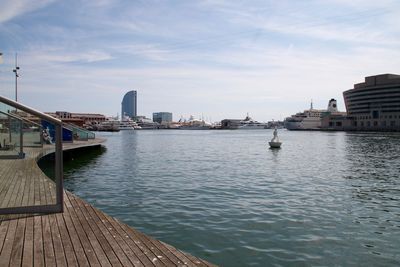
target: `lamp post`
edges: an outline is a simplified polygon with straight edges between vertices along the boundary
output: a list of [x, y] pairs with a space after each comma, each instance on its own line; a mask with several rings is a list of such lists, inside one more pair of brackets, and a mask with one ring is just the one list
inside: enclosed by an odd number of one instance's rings
[[19, 76], [18, 71], [20, 69], [17, 65], [17, 52], [15, 55], [15, 69], [13, 69], [13, 71], [15, 74], [15, 101], [18, 102], [17, 84], [17, 80]]

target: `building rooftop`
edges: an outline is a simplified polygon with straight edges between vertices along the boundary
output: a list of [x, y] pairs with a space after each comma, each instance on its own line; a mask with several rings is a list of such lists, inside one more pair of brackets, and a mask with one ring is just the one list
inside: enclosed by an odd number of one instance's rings
[[394, 74], [382, 74], [378, 75], [365, 77], [365, 82], [361, 83], [354, 84], [354, 89], [356, 89], [368, 87], [372, 87], [380, 85], [400, 84], [400, 75]]

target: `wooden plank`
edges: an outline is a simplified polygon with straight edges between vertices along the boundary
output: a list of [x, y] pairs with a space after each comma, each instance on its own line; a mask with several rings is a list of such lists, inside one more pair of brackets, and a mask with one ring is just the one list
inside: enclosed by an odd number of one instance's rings
[[140, 248], [122, 228], [119, 223], [109, 216], [100, 211], [95, 208], [92, 209], [102, 218], [102, 221], [106, 224], [108, 228], [112, 228], [123, 238], [125, 242], [136, 256], [141, 262], [143, 264], [146, 266], [155, 266], [151, 260], [156, 256], [154, 255], [146, 255]]
[[[41, 198], [42, 198], [40, 194], [40, 179], [38, 175], [33, 174], [34, 185], [34, 205], [40, 205], [41, 203]], [[33, 173], [33, 169], [32, 172]]]
[[[136, 234], [137, 231], [123, 223], [116, 221], [127, 236], [133, 240], [133, 241], [143, 252], [150, 260], [154, 265], [159, 266], [165, 266], [166, 264], [161, 260], [163, 257], [153, 250], [147, 246], [147, 244], [140, 239]], [[167, 266], [169, 266], [174, 263], [170, 262], [169, 262]]]
[[14, 167], [16, 163], [14, 160], [1, 160], [0, 163], [2, 168], [2, 172], [0, 178], [0, 186], [1, 184], [0, 193], [0, 198], [3, 198], [8, 188], [12, 181], [13, 176], [14, 178], [16, 168]]
[[23, 170], [24, 172], [23, 167], [25, 166], [20, 166], [19, 173], [18, 177], [20, 185], [18, 189], [18, 190], [13, 193], [15, 197], [14, 203], [13, 207], [21, 207], [22, 205], [23, 198], [24, 194], [24, 192], [27, 188], [27, 182], [26, 175], [24, 175]]
[[[122, 266], [117, 257], [99, 229], [95, 227], [97, 226], [89, 220], [87, 214], [82, 211], [80, 207], [80, 202], [76, 201], [72, 194], [69, 197], [70, 201], [74, 207], [74, 209], [77, 214], [79, 219], [88, 235], [88, 237], [92, 244], [94, 248], [106, 256], [111, 266]], [[100, 260], [100, 263], [103, 264], [103, 260]], [[96, 250], [96, 254], [99, 255]]]
[[0, 225], [0, 256], [5, 242], [5, 241], [8, 230], [9, 224], [10, 221], [8, 220], [6, 221], [2, 221]]
[[15, 221], [19, 222], [17, 224], [16, 232], [14, 237], [14, 241], [12, 247], [11, 253], [10, 266], [20, 266], [22, 261], [23, 250], [24, 242], [23, 244], [25, 232], [25, 225], [26, 219], [22, 218]]
[[[91, 240], [89, 240], [88, 234], [83, 227], [69, 199], [69, 194], [66, 194], [64, 199], [67, 208], [69, 205], [68, 211], [71, 217], [70, 218], [77, 232], [82, 245], [84, 249], [86, 255], [91, 265], [102, 266], [111, 266], [103, 251], [99, 251], [99, 245], [94, 241], [95, 247], [92, 246]], [[64, 216], [64, 219], [68, 220], [69, 217]]]
[[44, 190], [45, 190], [43, 178], [42, 180], [41, 177], [35, 173], [35, 175], [37, 178], [37, 180], [36, 180], [38, 184], [39, 193], [40, 205], [46, 205], [47, 203], [46, 195]]
[[185, 265], [190, 266], [207, 266], [206, 264], [202, 264], [202, 262], [197, 262], [197, 260], [191, 259], [184, 253], [178, 250], [174, 247], [160, 241], [167, 249], [183, 262]]
[[139, 260], [129, 248], [120, 236], [116, 231], [114, 231], [112, 227], [106, 227], [106, 226], [99, 217], [94, 211], [91, 205], [88, 204], [81, 201], [85, 210], [91, 217], [91, 218], [98, 227], [108, 241], [114, 252], [123, 266], [143, 266]]
[[[57, 265], [58, 266], [67, 266], [66, 257], [63, 245], [61, 240], [61, 236], [59, 232], [57, 221], [54, 213], [46, 216], [49, 220], [50, 225], [50, 229], [53, 243], [55, 257]], [[52, 188], [50, 183], [46, 180], [44, 180], [45, 192], [47, 200], [48, 199], [53, 199]]]
[[[52, 227], [53, 243], [54, 243], [57, 265], [58, 266], [78, 266], [78, 264], [74, 251], [68, 232], [65, 226], [63, 218], [61, 213], [59, 213], [50, 215], [50, 219]], [[54, 198], [55, 193], [50, 187], [49, 194]], [[47, 183], [50, 184], [50, 182]]]
[[137, 232], [137, 234], [142, 236], [142, 238], [147, 238], [150, 243], [151, 243], [157, 248], [173, 262], [178, 265], [181, 266], [197, 266], [194, 264], [189, 260], [187, 260], [184, 264], [183, 261], [168, 249], [164, 244], [159, 241], [154, 239], [139, 232]]
[[10, 220], [9, 226], [8, 229], [3, 247], [3, 248], [0, 255], [0, 266], [8, 266], [10, 261], [12, 250], [15, 235], [18, 222], [18, 220]]
[[[71, 240], [61, 213], [55, 214], [56, 218], [56, 222], [58, 226], [62, 242], [63, 248], [64, 246], [65, 257], [67, 261], [67, 265], [70, 266], [76, 266], [80, 265], [82, 266], [84, 264], [78, 264], [73, 245]], [[85, 266], [89, 266], [88, 262], [86, 260], [85, 265]], [[86, 259], [86, 258], [83, 253], [84, 258]]]
[[146, 238], [142, 234], [135, 230], [134, 230], [127, 225], [121, 223], [122, 228], [123, 228], [128, 235], [142, 243], [144, 247], [151, 251], [156, 257], [152, 259], [153, 263], [160, 261], [165, 265], [168, 266], [175, 266], [175, 264], [169, 259], [156, 247]]
[[10, 172], [9, 179], [6, 185], [5, 184], [5, 189], [2, 193], [0, 207], [10, 207], [10, 204], [9, 204], [11, 200], [10, 200], [12, 193], [14, 190], [14, 188], [18, 186], [16, 182], [14, 182], [18, 180], [18, 176], [17, 172]]
[[34, 238], [34, 218], [31, 216], [26, 219], [25, 237], [24, 242], [23, 254], [22, 263], [22, 267], [26, 267], [33, 266], [33, 258]]
[[35, 216], [34, 219], [34, 253], [33, 258], [34, 266], [45, 266], [44, 253], [43, 235], [42, 226], [42, 217], [40, 216]]
[[48, 215], [49, 221], [50, 222], [51, 234], [53, 242], [54, 251], [56, 260], [57, 266], [67, 266], [66, 255], [61, 237], [58, 226], [57, 221], [55, 217], [55, 214], [50, 214], [52, 215]]
[[51, 266], [56, 266], [56, 262], [53, 244], [49, 219], [49, 218], [46, 214], [45, 216], [41, 216], [42, 218], [43, 239], [44, 257], [45, 261], [45, 265], [50, 267]]
[[[74, 264], [75, 258], [79, 266], [90, 266], [88, 259], [85, 253], [84, 247], [83, 247], [79, 238], [78, 233], [71, 220], [70, 214], [68, 209], [66, 205], [64, 205], [64, 214], [58, 213], [57, 215], [57, 219], [59, 226], [62, 238], [62, 240], [66, 240], [68, 236], [71, 243], [75, 255], [74, 259], [70, 259], [67, 256], [68, 264]], [[92, 260], [92, 265], [96, 266], [100, 266], [98, 262]], [[66, 198], [66, 194], [64, 192], [64, 198]], [[94, 256], [94, 253], [91, 254]], [[65, 250], [68, 251], [68, 249]]]

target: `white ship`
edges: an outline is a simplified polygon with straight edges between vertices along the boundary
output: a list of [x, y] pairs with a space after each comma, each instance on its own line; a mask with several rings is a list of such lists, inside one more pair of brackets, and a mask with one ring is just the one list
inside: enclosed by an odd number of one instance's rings
[[121, 121], [120, 121], [118, 126], [119, 130], [130, 130], [141, 129], [141, 127], [134, 121], [129, 117], [128, 116], [124, 116]]
[[181, 121], [180, 119], [181, 125], [179, 129], [186, 130], [208, 130], [210, 129], [212, 125], [204, 120], [196, 119], [191, 115], [188, 121], [181, 122], [182, 118]]
[[238, 126], [237, 129], [258, 129], [265, 129], [268, 127], [268, 123], [264, 123], [260, 122], [254, 120], [247, 114], [246, 118], [244, 120], [240, 121]]
[[322, 110], [314, 109], [311, 101], [310, 109], [303, 111], [305, 112], [300, 112], [285, 119], [284, 124], [285, 128], [289, 130], [311, 130], [320, 129], [321, 125], [321, 114], [328, 112], [337, 112], [337, 103], [335, 99], [330, 99], [327, 110]]

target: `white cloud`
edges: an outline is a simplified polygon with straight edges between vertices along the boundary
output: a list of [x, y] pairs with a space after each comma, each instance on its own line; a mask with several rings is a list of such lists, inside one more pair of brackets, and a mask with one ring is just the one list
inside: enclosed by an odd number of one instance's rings
[[3, 0], [1, 4], [0, 15], [0, 23], [4, 23], [5, 22], [13, 19], [26, 13], [28, 13], [46, 6], [53, 2], [55, 0], [38, 0], [34, 1], [26, 0]]

